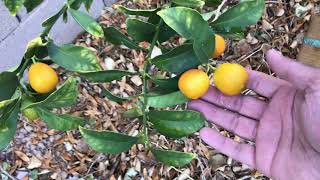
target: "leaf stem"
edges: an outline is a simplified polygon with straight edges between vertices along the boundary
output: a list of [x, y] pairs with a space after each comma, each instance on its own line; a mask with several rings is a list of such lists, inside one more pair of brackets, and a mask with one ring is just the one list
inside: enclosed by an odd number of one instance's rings
[[148, 88], [147, 90], [148, 84], [147, 80], [148, 76], [148, 71], [149, 65], [151, 61], [151, 57], [150, 59], [153, 50], [156, 44], [159, 35], [160, 29], [161, 24], [162, 26], [163, 20], [161, 19], [158, 24], [156, 28], [156, 32], [153, 38], [152, 42], [150, 46], [149, 51], [146, 57], [146, 61], [147, 60], [144, 65], [143, 76], [143, 88], [142, 92], [143, 96], [143, 131], [145, 147], [149, 149], [150, 147], [148, 136], [147, 123], [147, 114], [149, 110], [149, 107], [147, 106], [148, 102], [147, 94], [148, 92]]

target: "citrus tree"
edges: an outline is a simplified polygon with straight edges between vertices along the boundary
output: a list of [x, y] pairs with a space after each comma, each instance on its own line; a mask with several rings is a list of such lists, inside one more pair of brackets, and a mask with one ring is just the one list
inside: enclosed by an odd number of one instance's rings
[[[165, 136], [174, 139], [185, 137], [198, 131], [205, 123], [205, 118], [201, 113], [188, 110], [163, 110], [166, 108], [186, 103], [191, 99], [196, 99], [206, 93], [210, 83], [208, 74], [215, 70], [214, 82], [221, 91], [229, 95], [233, 95], [241, 93], [248, 78], [245, 70], [240, 65], [232, 64], [224, 64], [215, 69], [213, 59], [218, 57], [224, 52], [226, 44], [224, 38], [242, 37], [244, 28], [257, 22], [261, 17], [264, 11], [265, 4], [264, 0], [243, 0], [231, 7], [224, 8], [224, 12], [220, 15], [220, 5], [217, 11], [207, 12], [203, 11], [208, 6], [218, 7], [221, 1], [215, 0], [173, 0], [167, 4], [154, 9], [130, 9], [117, 4], [113, 6], [116, 10], [128, 15], [126, 22], [127, 34], [124, 34], [115, 27], [105, 27], [100, 25], [86, 13], [78, 9], [83, 3], [88, 11], [93, 0], [68, 0], [57, 13], [42, 23], [43, 31], [40, 36], [29, 43], [20, 65], [0, 74], [0, 149], [4, 149], [14, 137], [17, 125], [18, 113], [22, 112], [29, 120], [40, 118], [47, 123], [49, 128], [65, 131], [79, 128], [84, 140], [96, 151], [109, 154], [121, 153], [130, 149], [132, 145], [140, 143], [153, 153], [156, 159], [168, 165], [177, 166], [184, 166], [197, 156], [191, 153], [157, 148], [153, 146], [148, 137], [148, 125], [152, 127]], [[94, 83], [105, 83], [120, 79], [124, 76], [131, 76], [138, 75], [143, 78], [143, 88], [141, 94], [126, 98], [113, 95], [108, 89], [104, 89], [104, 94], [108, 99], [119, 103], [138, 98], [139, 103], [124, 114], [128, 117], [140, 117], [141, 132], [135, 137], [110, 131], [99, 131], [88, 128], [86, 119], [65, 114], [61, 115], [52, 112], [52, 108], [59, 108], [73, 105], [77, 98], [77, 76]], [[61, 17], [66, 23], [70, 15], [86, 31], [96, 38], [102, 38], [106, 41], [115, 45], [124, 45], [129, 48], [144, 52], [146, 56], [143, 71], [137, 73], [123, 70], [104, 70], [99, 64], [96, 54], [87, 48], [70, 44], [64, 45], [58, 45], [50, 37], [50, 32], [56, 21]], [[54, 69], [48, 65], [55, 64], [69, 71], [74, 72], [72, 76], [57, 88], [58, 77]], [[161, 44], [176, 36], [184, 37], [187, 42], [172, 49], [167, 49]], [[3, 0], [14, 15], [19, 8], [29, 0]], [[151, 66], [156, 67], [159, 71], [171, 73], [171, 78], [154, 76], [149, 71]], [[164, 53], [155, 57], [150, 57], [155, 47], [161, 48]], [[139, 42], [149, 42], [148, 48], [139, 46]], [[24, 81], [25, 71], [28, 71], [28, 81]], [[225, 78], [231, 78], [233, 83], [229, 84]], [[242, 78], [236, 80], [239, 74]], [[202, 69], [208, 69], [205, 73]]]

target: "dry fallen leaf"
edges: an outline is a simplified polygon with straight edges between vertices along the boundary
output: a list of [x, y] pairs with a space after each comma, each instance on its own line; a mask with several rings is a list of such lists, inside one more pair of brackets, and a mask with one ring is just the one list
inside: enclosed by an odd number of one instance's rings
[[29, 162], [30, 160], [28, 156], [22, 152], [20, 151], [15, 151], [15, 153], [19, 158], [25, 162]]
[[40, 160], [34, 156], [32, 156], [32, 157], [29, 164], [27, 168], [30, 169], [32, 169], [39, 168], [42, 164]]

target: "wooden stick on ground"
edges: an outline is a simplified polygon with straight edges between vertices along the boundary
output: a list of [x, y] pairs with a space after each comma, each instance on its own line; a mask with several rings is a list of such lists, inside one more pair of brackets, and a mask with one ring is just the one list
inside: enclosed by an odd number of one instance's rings
[[[309, 65], [320, 68], [320, 48], [313, 47], [309, 45], [304, 44], [302, 47], [300, 52], [298, 56], [298, 59], [302, 62]], [[306, 37], [320, 40], [320, 17], [319, 15], [315, 15], [312, 19], [310, 26], [306, 35]]]

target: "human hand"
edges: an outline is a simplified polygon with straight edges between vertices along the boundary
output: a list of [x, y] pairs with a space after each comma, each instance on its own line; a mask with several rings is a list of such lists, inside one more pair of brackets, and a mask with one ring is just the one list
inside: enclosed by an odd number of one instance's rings
[[224, 136], [214, 129], [208, 128], [201, 129], [200, 134], [201, 138], [209, 145], [227, 155], [260, 171], [267, 176], [277, 179], [300, 179], [320, 179], [320, 134], [318, 129], [320, 126], [320, 69], [313, 68], [294, 61], [284, 56], [279, 52], [275, 50], [269, 50], [266, 55], [267, 60], [271, 68], [281, 79], [270, 76], [257, 71], [247, 70], [250, 76], [247, 88], [253, 90], [264, 97], [268, 98], [268, 101], [262, 101], [251, 96], [240, 95], [238, 96], [226, 96], [213, 87], [199, 100], [195, 100], [189, 103], [189, 108], [202, 112], [208, 121], [218, 125], [233, 133], [238, 135], [245, 139], [255, 142], [255, 145], [251, 145], [237, 142]]

